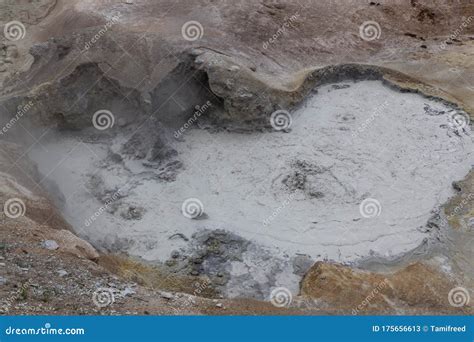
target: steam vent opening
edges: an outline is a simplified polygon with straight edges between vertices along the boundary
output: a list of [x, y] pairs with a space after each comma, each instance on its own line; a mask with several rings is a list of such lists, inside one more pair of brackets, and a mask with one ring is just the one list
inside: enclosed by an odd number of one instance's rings
[[249, 297], [264, 299], [274, 286], [282, 286], [297, 294], [302, 277], [315, 262], [323, 260], [355, 265], [375, 258], [387, 263], [415, 253], [429, 253], [422, 247], [442, 233], [426, 223], [453, 194], [452, 182], [466, 177], [474, 161], [474, 146], [468, 127], [461, 127], [452, 118], [459, 110], [444, 102], [390, 88], [379, 81], [366, 80], [357, 82], [347, 81], [319, 86], [293, 112], [281, 111], [267, 120], [275, 126], [270, 130], [249, 131], [242, 133], [216, 129], [204, 129], [199, 125], [200, 117], [177, 128], [149, 120], [135, 126], [121, 129], [118, 120], [120, 109], [115, 110], [115, 134], [100, 129], [73, 131], [50, 129], [42, 133], [40, 142], [27, 152], [45, 179], [42, 183], [53, 196], [65, 219], [73, 226], [74, 232], [102, 251], [124, 253], [162, 267], [172, 274], [209, 277], [218, 291], [225, 297]]

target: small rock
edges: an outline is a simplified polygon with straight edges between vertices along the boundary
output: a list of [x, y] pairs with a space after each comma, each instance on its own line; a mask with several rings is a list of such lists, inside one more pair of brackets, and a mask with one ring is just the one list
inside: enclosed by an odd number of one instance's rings
[[136, 292], [133, 288], [129, 287], [126, 287], [125, 289], [121, 291], [121, 295], [124, 297], [126, 296], [135, 294]]
[[[194, 56], [198, 56], [206, 52], [205, 51], [205, 50], [197, 48], [193, 48], [190, 52], [190, 55]], [[202, 64], [202, 61], [201, 62]]]
[[47, 249], [50, 250], [55, 250], [59, 248], [59, 247], [58, 243], [54, 240], [46, 240], [42, 242], [42, 247]]
[[171, 293], [163, 291], [161, 291], [160, 294], [161, 297], [169, 300], [174, 298], [174, 295]]
[[58, 270], [57, 272], [60, 277], [63, 277], [68, 275], [68, 272], [64, 270]]
[[4, 277], [0, 276], [0, 285], [5, 285], [7, 281], [8, 280]]
[[128, 220], [139, 220], [142, 218], [145, 211], [145, 209], [141, 207], [130, 206], [125, 210], [120, 213], [121, 217]]
[[222, 303], [218, 303], [217, 302], [216, 307], [221, 308], [223, 308], [223, 304]]
[[168, 259], [170, 260], [166, 260], [165, 265], [169, 267], [172, 267], [176, 265], [177, 263], [177, 261], [172, 259]]
[[0, 262], [0, 267], [5, 267], [6, 265], [6, 264], [2, 262], [1, 264]]

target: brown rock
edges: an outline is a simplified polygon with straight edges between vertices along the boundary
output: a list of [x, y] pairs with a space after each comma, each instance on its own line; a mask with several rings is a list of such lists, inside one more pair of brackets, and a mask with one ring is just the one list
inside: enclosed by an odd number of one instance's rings
[[[448, 299], [449, 291], [456, 286], [447, 276], [422, 263], [414, 263], [392, 274], [383, 274], [364, 271], [336, 264], [317, 262], [304, 277], [301, 286], [301, 295], [320, 300], [326, 305], [336, 311], [349, 311], [353, 314], [366, 313], [397, 313], [401, 311], [412, 311], [420, 313], [433, 313], [443, 311], [456, 311], [459, 313], [460, 308], [455, 308], [450, 305]], [[461, 310], [469, 311], [473, 308], [465, 307]]]

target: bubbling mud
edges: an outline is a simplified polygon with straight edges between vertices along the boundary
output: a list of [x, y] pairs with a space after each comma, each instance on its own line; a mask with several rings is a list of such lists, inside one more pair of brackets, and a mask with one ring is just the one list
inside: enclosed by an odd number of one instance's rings
[[[322, 86], [291, 115], [291, 125], [283, 130], [243, 134], [222, 131], [214, 132], [193, 127], [180, 131], [179, 139], [168, 139], [164, 161], [151, 166], [123, 151], [128, 139], [121, 133], [107, 141], [89, 141], [64, 133], [52, 132], [41, 137], [41, 146], [30, 151], [30, 157], [37, 162], [40, 172], [56, 184], [63, 197], [61, 204], [64, 215], [79, 235], [103, 249], [126, 252], [152, 262], [165, 262], [173, 272], [208, 276], [215, 279], [223, 293], [230, 297], [243, 296], [266, 297], [273, 286], [284, 286], [296, 293], [302, 274], [317, 260], [332, 260], [348, 264], [370, 256], [392, 259], [434, 239], [438, 232], [426, 222], [453, 193], [451, 183], [464, 177], [472, 167], [474, 146], [469, 127], [451, 118], [459, 111], [441, 102], [410, 93], [402, 93], [384, 86], [379, 80], [339, 83]], [[186, 215], [182, 204], [190, 200], [197, 207], [197, 215]]]

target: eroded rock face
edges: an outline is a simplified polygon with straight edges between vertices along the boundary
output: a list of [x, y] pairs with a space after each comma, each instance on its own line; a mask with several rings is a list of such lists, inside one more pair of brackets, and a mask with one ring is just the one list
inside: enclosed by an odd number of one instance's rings
[[[407, 311], [420, 313], [459, 312], [459, 309], [452, 306], [449, 301], [450, 291], [457, 285], [444, 274], [423, 263], [416, 263], [408, 266], [396, 272], [387, 274], [367, 272], [340, 265], [321, 262], [317, 262], [304, 277], [301, 284], [301, 295], [317, 300], [319, 304], [332, 310], [349, 312], [353, 314], [386, 313], [393, 313], [402, 314]], [[465, 306], [464, 313], [472, 312], [472, 307]]]

